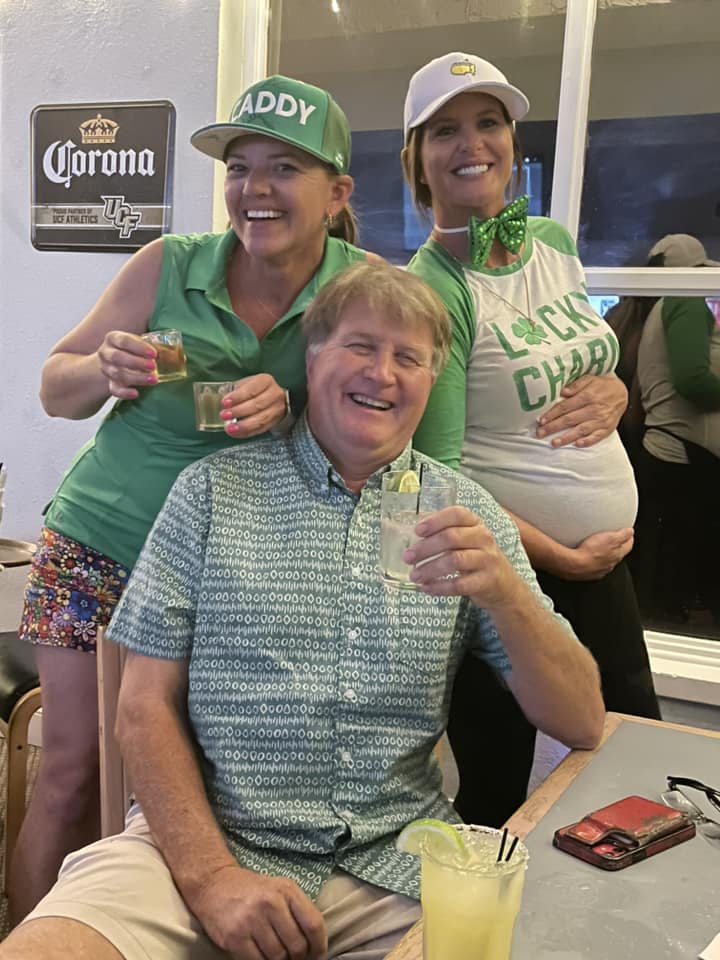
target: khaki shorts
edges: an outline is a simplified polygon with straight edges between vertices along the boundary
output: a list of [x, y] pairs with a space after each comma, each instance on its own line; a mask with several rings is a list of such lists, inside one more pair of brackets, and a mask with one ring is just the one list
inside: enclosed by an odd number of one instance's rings
[[[128, 960], [227, 960], [228, 955], [211, 942], [184, 903], [161, 856], [152, 839], [145, 818], [136, 804], [130, 811], [122, 834], [99, 841], [68, 856], [63, 863], [56, 885], [24, 922], [49, 917], [69, 918], [86, 924], [104, 937]], [[381, 960], [402, 936], [420, 918], [420, 906], [417, 901], [362, 881], [340, 870], [335, 870], [321, 890], [316, 903], [324, 917], [329, 941], [328, 960], [345, 957], [354, 960]]]

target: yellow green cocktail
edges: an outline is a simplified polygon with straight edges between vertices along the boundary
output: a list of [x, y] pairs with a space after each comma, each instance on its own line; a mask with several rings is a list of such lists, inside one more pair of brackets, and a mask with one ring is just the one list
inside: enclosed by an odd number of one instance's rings
[[[490, 828], [465, 825], [454, 827], [444, 825], [447, 830], [452, 829], [459, 834], [460, 846], [433, 830], [420, 837], [418, 845], [421, 858], [421, 894], [423, 918], [424, 960], [509, 960], [514, 925], [520, 907], [524, 878], [528, 860], [528, 850], [521, 842], [516, 845], [509, 860], [497, 860], [503, 832]], [[510, 845], [503, 851], [506, 857]]]

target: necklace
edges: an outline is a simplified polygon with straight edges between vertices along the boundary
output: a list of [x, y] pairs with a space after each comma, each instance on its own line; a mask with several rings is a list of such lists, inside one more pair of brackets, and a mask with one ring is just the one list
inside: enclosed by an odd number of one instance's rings
[[469, 233], [469, 227], [467, 226], [452, 228], [442, 228], [435, 224], [433, 228], [435, 231], [441, 234], [450, 234]]
[[521, 259], [521, 272], [524, 284], [526, 304], [526, 310], [520, 308], [514, 303], [500, 293], [489, 283], [485, 281], [479, 273], [475, 272], [474, 275], [480, 284], [494, 297], [508, 306], [529, 324], [531, 329], [535, 331], [536, 323], [532, 316], [529, 286], [524, 263]]
[[282, 313], [279, 309], [275, 310], [254, 294], [245, 292], [240, 299], [232, 301], [235, 311], [260, 340], [274, 327]]
[[[525, 263], [521, 256], [521, 272], [524, 284], [526, 304], [526, 310], [522, 309], [497, 291], [487, 282], [483, 278], [479, 271], [474, 270], [473, 275], [481, 285], [494, 297], [509, 307], [529, 324], [531, 331], [535, 331], [537, 324], [532, 315], [529, 286], [525, 268]], [[455, 234], [467, 232], [469, 227], [441, 228], [434, 224], [433, 230], [441, 234]], [[443, 248], [457, 261], [463, 263], [445, 247]]]
[[276, 321], [281, 314], [269, 307], [267, 304], [254, 294], [251, 293], [250, 296], [255, 303], [271, 318]]

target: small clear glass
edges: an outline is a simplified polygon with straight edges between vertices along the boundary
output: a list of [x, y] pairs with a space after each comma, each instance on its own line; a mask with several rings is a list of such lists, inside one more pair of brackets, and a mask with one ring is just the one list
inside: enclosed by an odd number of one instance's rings
[[142, 335], [142, 339], [152, 345], [158, 353], [155, 360], [157, 371], [157, 379], [158, 383], [182, 379], [187, 376], [186, 365], [186, 357], [183, 346], [181, 331], [173, 329], [154, 330]]
[[206, 382], [193, 382], [193, 387], [196, 427], [198, 431], [217, 431], [224, 430], [228, 421], [221, 418], [222, 404], [223, 398], [234, 389], [234, 381]]

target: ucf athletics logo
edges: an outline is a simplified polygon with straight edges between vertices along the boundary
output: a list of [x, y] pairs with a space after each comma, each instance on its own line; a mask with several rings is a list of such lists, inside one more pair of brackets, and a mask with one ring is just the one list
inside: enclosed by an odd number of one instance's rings
[[119, 231], [119, 238], [124, 239], [129, 238], [134, 230], [138, 227], [142, 219], [142, 212], [135, 210], [126, 202], [124, 195], [116, 196], [103, 195], [102, 199], [104, 202], [103, 217], [114, 225]]

